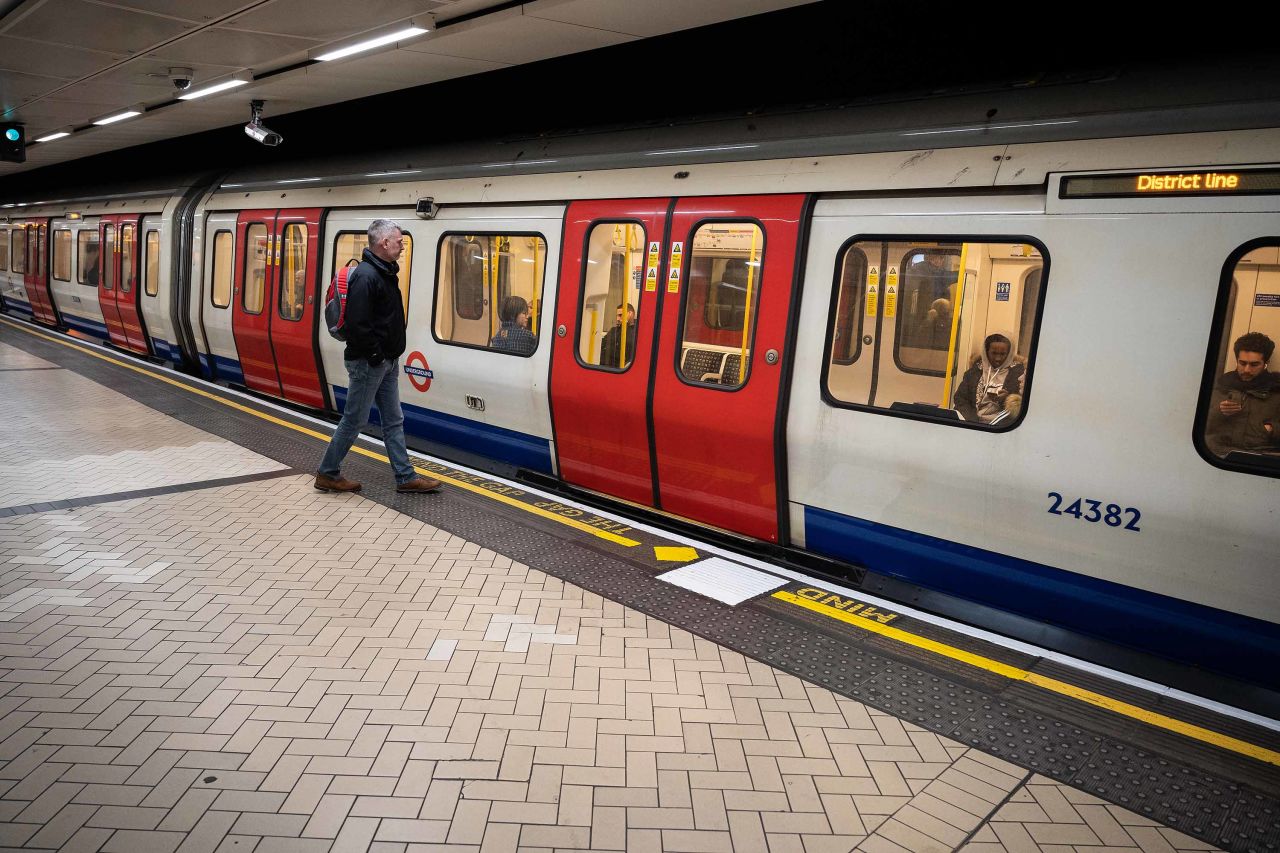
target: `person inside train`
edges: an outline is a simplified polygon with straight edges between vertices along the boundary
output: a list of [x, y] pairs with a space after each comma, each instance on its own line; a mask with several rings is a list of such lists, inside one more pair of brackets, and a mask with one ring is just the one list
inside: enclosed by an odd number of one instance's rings
[[[616, 310], [616, 323], [604, 336], [601, 345], [600, 366], [622, 368], [631, 363], [634, 357], [636, 341], [636, 325], [635, 308], [630, 302], [625, 305], [626, 320], [625, 333], [623, 324], [624, 308], [620, 303]], [[625, 360], [621, 359], [622, 340], [625, 335], [626, 353]]]
[[1267, 366], [1276, 346], [1267, 335], [1255, 331], [1242, 335], [1234, 342], [1235, 368], [1222, 375], [1215, 384], [1204, 435], [1206, 444], [1213, 453], [1223, 456], [1232, 451], [1259, 452], [1280, 452], [1280, 373], [1268, 371]]
[[1025, 364], [1015, 354], [1011, 337], [996, 332], [987, 336], [984, 341], [982, 354], [974, 359], [973, 364], [964, 374], [954, 396], [955, 407], [965, 420], [992, 425], [1007, 419], [1015, 419], [1020, 411], [1026, 372]]
[[97, 242], [88, 242], [83, 245], [82, 256], [80, 260], [80, 264], [83, 271], [83, 283], [97, 288], [99, 280], [99, 247]]
[[491, 348], [521, 355], [531, 354], [536, 349], [537, 337], [529, 330], [530, 312], [528, 302], [522, 297], [513, 295], [507, 297], [502, 301], [499, 312], [501, 325], [490, 341]]

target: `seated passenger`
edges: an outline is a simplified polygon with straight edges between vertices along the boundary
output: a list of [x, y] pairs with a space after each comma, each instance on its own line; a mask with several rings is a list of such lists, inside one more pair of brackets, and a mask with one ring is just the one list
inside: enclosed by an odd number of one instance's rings
[[1013, 345], [1010, 338], [1002, 334], [990, 334], [984, 340], [983, 353], [964, 374], [954, 396], [955, 407], [965, 420], [991, 424], [1010, 418], [1016, 418], [1020, 410], [1025, 379], [1025, 365], [1013, 354]]
[[600, 365], [606, 367], [623, 368], [633, 360], [635, 351], [636, 337], [636, 322], [634, 305], [627, 303], [625, 307], [626, 311], [626, 361], [620, 359], [623, 331], [623, 305], [617, 305], [617, 322], [604, 336], [601, 346]]
[[1280, 374], [1266, 369], [1275, 348], [1274, 342], [1261, 332], [1249, 332], [1236, 340], [1233, 346], [1236, 362], [1235, 369], [1222, 375], [1215, 384], [1204, 435], [1206, 444], [1213, 453], [1223, 456], [1232, 451], [1261, 452], [1280, 452]]
[[80, 264], [84, 272], [83, 283], [97, 288], [99, 280], [99, 251], [97, 243], [86, 243], [83, 248]]
[[490, 342], [491, 348], [521, 355], [531, 354], [536, 347], [537, 338], [528, 328], [530, 314], [528, 302], [520, 296], [508, 296], [502, 301], [499, 312], [501, 323], [500, 329], [495, 333]]

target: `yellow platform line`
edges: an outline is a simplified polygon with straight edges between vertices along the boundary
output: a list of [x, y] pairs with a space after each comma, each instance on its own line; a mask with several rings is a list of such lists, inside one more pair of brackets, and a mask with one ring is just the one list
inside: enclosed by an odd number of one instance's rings
[[[50, 334], [35, 330], [4, 317], [0, 318], [5, 324], [28, 334], [59, 344], [120, 367], [127, 369], [195, 395], [214, 401], [231, 408], [326, 443], [330, 442], [330, 435], [274, 416], [251, 407], [160, 374], [146, 368], [105, 354]], [[619, 535], [520, 501], [514, 498], [487, 490], [480, 486], [415, 466], [418, 473], [440, 480], [450, 485], [589, 534], [623, 547], [637, 547], [638, 541]], [[389, 462], [386, 455], [356, 444], [350, 450], [375, 460]]]
[[1118, 700], [1074, 685], [1041, 675], [973, 653], [816, 602], [785, 591], [777, 591], [773, 597], [856, 627], [976, 668], [1016, 681], [1020, 681], [1135, 720], [1274, 765], [1280, 766], [1280, 753], [1269, 749]]

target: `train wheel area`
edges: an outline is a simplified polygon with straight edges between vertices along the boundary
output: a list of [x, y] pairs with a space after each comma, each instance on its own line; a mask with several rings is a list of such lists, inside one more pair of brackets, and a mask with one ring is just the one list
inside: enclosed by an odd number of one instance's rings
[[0, 792], [4, 844], [55, 849], [71, 843], [181, 843], [183, 832], [264, 844], [338, 841], [609, 849], [1018, 849], [1057, 844], [1196, 850], [1266, 850], [1280, 844], [1280, 723], [1087, 670], [1024, 645], [1007, 645], [848, 588], [797, 574], [450, 462], [417, 457], [414, 464], [446, 485], [439, 495], [397, 495], [378, 443], [358, 442], [343, 472], [365, 484], [360, 495], [318, 494], [309, 482], [332, 428], [323, 422], [27, 324], [0, 317], [0, 373], [9, 425], [0, 452], [9, 476], [0, 497]]

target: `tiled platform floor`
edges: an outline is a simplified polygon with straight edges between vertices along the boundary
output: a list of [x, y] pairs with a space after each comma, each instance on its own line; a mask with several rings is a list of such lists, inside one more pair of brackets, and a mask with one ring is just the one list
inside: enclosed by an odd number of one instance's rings
[[[1157, 851], [1213, 849], [1172, 830], [812, 685], [355, 495], [321, 495], [301, 475], [0, 518], [0, 845], [29, 850], [180, 851], [672, 850], [801, 851], [1080, 851], [1106, 848]], [[89, 476], [108, 494], [140, 475], [136, 453], [155, 482], [180, 483], [279, 466], [175, 422], [67, 371], [27, 371], [37, 359], [0, 347], [0, 395], [30, 417], [51, 380], [66, 399], [93, 400], [94, 414], [52, 432], [23, 430], [24, 482], [5, 479], [0, 506], [63, 497]], [[174, 447], [206, 449], [213, 462], [170, 451]], [[68, 464], [93, 473], [70, 478]]]

